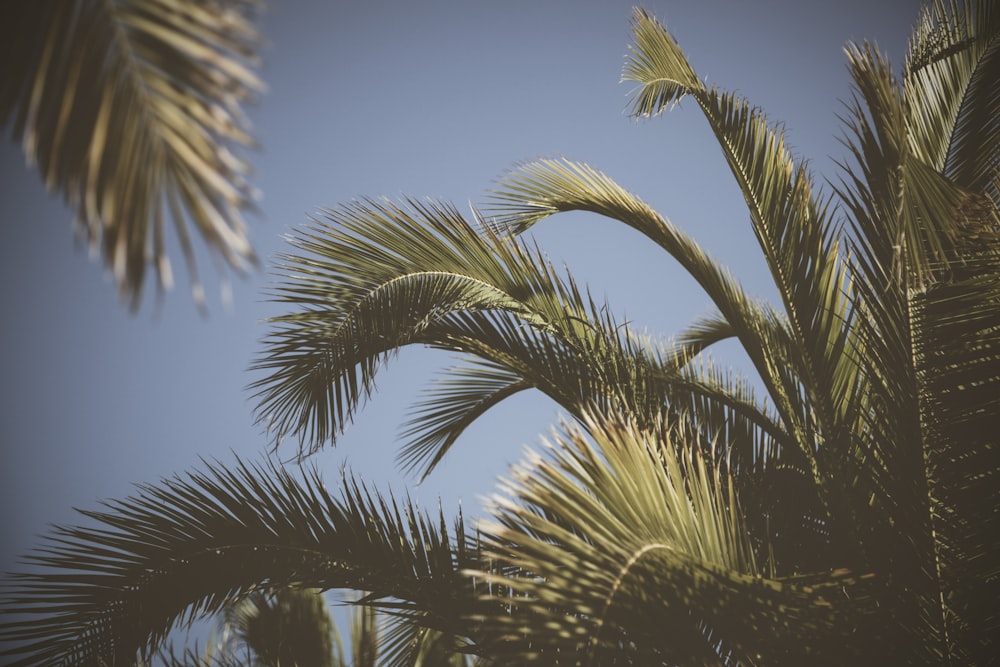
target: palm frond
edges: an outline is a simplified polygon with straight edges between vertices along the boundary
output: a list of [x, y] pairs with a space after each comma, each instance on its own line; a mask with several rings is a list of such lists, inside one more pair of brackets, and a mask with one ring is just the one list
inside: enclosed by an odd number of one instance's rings
[[440, 379], [413, 408], [413, 416], [401, 435], [405, 443], [398, 456], [399, 461], [407, 470], [423, 469], [422, 479], [426, 477], [441, 460], [465, 429], [482, 415], [510, 396], [536, 386], [520, 373], [485, 360], [474, 360], [468, 364], [451, 369], [446, 377]]
[[140, 488], [138, 496], [106, 503], [105, 511], [83, 511], [95, 525], [56, 528], [42, 547], [25, 560], [33, 569], [17, 575], [4, 589], [4, 622], [0, 629], [0, 638], [11, 642], [6, 654], [12, 665], [90, 664], [102, 660], [130, 663], [138, 656], [150, 656], [172, 627], [186, 625], [200, 615], [219, 612], [240, 594], [270, 587], [354, 588], [415, 603], [432, 612], [435, 626], [462, 635], [461, 620], [475, 609], [474, 592], [459, 572], [479, 562], [459, 524], [453, 538], [444, 526], [430, 521], [409, 504], [402, 506], [373, 495], [348, 478], [341, 499], [328, 494], [315, 472], [301, 480], [274, 466], [251, 466], [240, 463], [232, 470], [211, 464], [205, 473], [192, 473]]
[[670, 102], [686, 94], [694, 98], [708, 121], [747, 203], [753, 228], [780, 295], [797, 354], [792, 355], [801, 390], [795, 403], [807, 396], [810, 413], [788, 423], [807, 458], [812, 458], [811, 448], [822, 442], [810, 467], [836, 532], [843, 535], [836, 543], [855, 545], [842, 555], [855, 563], [863, 559], [858, 550], [857, 511], [840, 500], [848, 495], [845, 488], [834, 488], [853, 465], [848, 411], [855, 406], [850, 391], [857, 383], [859, 368], [849, 356], [850, 327], [856, 308], [846, 264], [840, 259], [839, 230], [830, 213], [828, 200], [815, 192], [805, 164], [794, 160], [779, 127], [771, 127], [763, 113], [738, 96], [701, 85], [666, 27], [644, 12], [637, 10], [634, 25], [635, 39], [623, 78], [640, 84], [632, 109], [635, 117], [660, 114]]
[[[824, 254], [826, 270], [818, 271], [814, 291], [804, 290], [796, 296], [799, 300], [820, 299], [822, 303], [806, 303], [800, 310], [811, 313], [815, 350], [802, 349], [785, 318], [747, 297], [737, 283], [686, 236], [649, 207], [601, 173], [585, 165], [563, 161], [542, 161], [525, 165], [506, 177], [494, 195], [492, 224], [500, 229], [522, 232], [541, 219], [558, 211], [587, 210], [619, 220], [648, 236], [666, 250], [702, 285], [719, 310], [720, 321], [703, 323], [705, 330], [694, 328], [684, 334], [689, 353], [725, 336], [734, 335], [742, 344], [774, 402], [780, 420], [776, 425], [757, 408], [714, 387], [674, 376], [662, 402], [710, 411], [708, 401], [733, 415], [741, 415], [754, 421], [753, 437], [740, 443], [740, 451], [750, 456], [764, 432], [772, 443], [780, 443], [784, 464], [809, 475], [814, 489], [836, 478], [832, 468], [850, 465], [849, 441], [842, 432], [852, 406], [849, 401], [857, 369], [847, 352], [850, 311], [844, 267], [836, 259], [836, 247], [828, 247]], [[827, 499], [826, 512], [837, 511], [843, 526], [850, 526], [853, 507], [832, 508], [846, 490], [828, 489], [820, 491]], [[824, 469], [815, 461], [816, 433], [825, 422], [828, 447]], [[803, 392], [828, 406], [825, 421], [803, 406]], [[825, 558], [834, 556], [825, 548]]]
[[665, 430], [641, 431], [610, 415], [584, 423], [593, 445], [579, 428], [563, 427], [549, 451], [518, 472], [510, 488], [510, 498], [500, 500], [488, 548], [498, 560], [532, 576], [513, 578], [481, 573], [485, 579], [510, 588], [510, 615], [485, 620], [505, 641], [489, 648], [500, 656], [558, 665], [566, 654], [579, 656], [580, 664], [603, 664], [614, 656], [642, 664], [674, 664], [685, 656], [702, 664], [735, 664], [742, 658], [774, 664], [796, 664], [813, 656], [835, 662], [860, 646], [842, 641], [857, 632], [878, 634], [879, 630], [858, 622], [856, 618], [877, 618], [878, 608], [872, 597], [881, 584], [871, 578], [841, 571], [809, 579], [765, 579], [753, 559], [735, 489], [717, 461], [700, 456], [700, 448], [672, 443]]
[[994, 3], [988, 1], [946, 2], [938, 0], [924, 9], [910, 42], [905, 64], [904, 89], [909, 111], [907, 118], [912, 147], [921, 160], [971, 192], [987, 192], [995, 201], [1000, 193], [1000, 175], [997, 170], [1000, 159], [1000, 89], [995, 83], [1000, 76], [1000, 13]]
[[121, 297], [134, 308], [139, 306], [148, 264], [154, 265], [160, 288], [169, 288], [173, 277], [164, 239], [166, 211], [170, 212], [191, 275], [197, 302], [204, 301], [188, 227], [190, 220], [212, 253], [240, 272], [256, 262], [241, 212], [252, 207], [256, 193], [247, 181], [250, 165], [235, 151], [253, 143], [241, 105], [264, 87], [253, 70], [259, 38], [251, 22], [257, 3], [253, 0], [214, 0], [165, 3], [152, 0], [6, 3], [0, 25], [4, 72], [0, 86], [0, 123], [11, 123], [13, 134], [23, 145], [29, 164], [37, 165], [48, 188], [61, 194], [76, 213], [78, 230], [95, 255], [98, 251], [115, 278]]
[[604, 174], [587, 165], [564, 160], [543, 160], [523, 165], [503, 179], [492, 197], [489, 220], [499, 231], [521, 233], [539, 221], [557, 212], [579, 210], [594, 212], [622, 222], [642, 233], [669, 253], [704, 289], [747, 353], [786, 424], [793, 424], [796, 420], [792, 397], [799, 393], [799, 381], [796, 375], [799, 364], [786, 321], [768, 306], [750, 298], [727, 270], [713, 260], [689, 237], [637, 197], [630, 193]]
[[414, 343], [474, 356], [479, 379], [448, 388], [447, 400], [420, 404], [406, 434], [415, 440], [402, 454], [407, 463], [433, 467], [471, 420], [503, 398], [528, 387], [540, 390], [573, 415], [588, 401], [632, 412], [639, 418], [657, 414], [663, 407], [662, 364], [601, 306], [580, 291], [570, 277], [561, 278], [541, 252], [515, 240], [474, 228], [450, 207], [437, 204], [399, 206], [386, 202], [364, 202], [328, 214], [337, 226], [320, 224], [293, 241], [303, 253], [285, 257], [287, 281], [274, 292], [279, 300], [298, 304], [300, 311], [272, 319], [278, 330], [266, 341], [269, 348], [254, 367], [270, 374], [253, 385], [260, 400], [258, 414], [277, 437], [297, 433], [303, 452], [313, 452], [348, 423], [362, 398], [371, 391], [374, 374], [397, 350]]
[[[920, 418], [933, 534], [942, 625], [947, 654], [968, 663], [985, 663], [999, 650], [995, 637], [1000, 629], [1000, 618], [991, 602], [1000, 594], [1000, 548], [995, 537], [1000, 529], [1000, 499], [995, 491], [1000, 483], [1000, 449], [996, 433], [1000, 423], [1000, 261], [999, 244], [971, 242], [948, 283], [935, 285], [911, 297], [915, 367], [920, 399]], [[984, 207], [979, 214], [985, 221], [996, 220], [997, 208]]]
[[348, 424], [361, 398], [371, 391], [374, 372], [396, 351], [407, 344], [431, 342], [428, 333], [449, 311], [503, 309], [532, 325], [543, 327], [563, 316], [563, 308], [575, 309], [572, 286], [561, 284], [548, 264], [523, 248], [477, 232], [453, 207], [435, 203], [407, 202], [406, 206], [368, 200], [326, 212], [331, 224], [319, 223], [292, 241], [303, 254], [282, 257], [286, 281], [273, 292], [277, 300], [295, 305], [300, 311], [271, 319], [276, 329], [265, 342], [269, 349], [253, 367], [271, 374], [251, 386], [260, 400], [257, 413], [278, 441], [288, 434], [297, 434], [304, 449], [313, 452]]

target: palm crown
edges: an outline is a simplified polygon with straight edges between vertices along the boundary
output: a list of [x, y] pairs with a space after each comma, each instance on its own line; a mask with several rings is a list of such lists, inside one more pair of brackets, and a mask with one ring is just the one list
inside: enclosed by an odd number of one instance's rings
[[[430, 201], [360, 200], [329, 211], [294, 238], [295, 251], [279, 260], [285, 279], [273, 293], [292, 311], [276, 318], [256, 367], [259, 416], [277, 438], [298, 437], [302, 454], [320, 449], [350, 421], [385, 361], [408, 344], [445, 348], [467, 357], [418, 404], [401, 460], [428, 474], [475, 418], [517, 391], [537, 388], [568, 414], [545, 452], [516, 470], [491, 524], [472, 534], [345, 480], [341, 498], [330, 497], [313, 474], [299, 479], [274, 466], [219, 467], [153, 486], [92, 516], [106, 529], [64, 529], [36, 560], [50, 569], [22, 577], [15, 608], [43, 619], [8, 624], [7, 635], [29, 640], [23, 664], [148, 651], [183, 614], [219, 609], [226, 598], [255, 585], [357, 588], [410, 623], [454, 635], [457, 648], [503, 664], [743, 664], [984, 662], [996, 652], [998, 578], [996, 429], [1000, 412], [1000, 191], [1000, 18], [991, 2], [931, 6], [915, 27], [900, 80], [872, 44], [847, 48], [855, 93], [844, 114], [849, 162], [828, 198], [761, 112], [741, 97], [704, 85], [662, 23], [638, 10], [624, 78], [636, 84], [632, 114], [655, 116], [686, 96], [703, 112], [743, 193], [755, 233], [781, 299], [775, 306], [753, 299], [687, 235], [599, 170], [564, 159], [524, 164], [504, 176], [487, 207], [468, 220], [448, 204]], [[595, 212], [635, 228], [681, 263], [712, 299], [716, 310], [669, 342], [636, 335], [522, 235], [550, 215], [573, 209]], [[752, 364], [753, 380], [714, 367], [705, 350], [725, 338], [738, 340]], [[212, 571], [212, 591], [192, 583], [191, 572]]]

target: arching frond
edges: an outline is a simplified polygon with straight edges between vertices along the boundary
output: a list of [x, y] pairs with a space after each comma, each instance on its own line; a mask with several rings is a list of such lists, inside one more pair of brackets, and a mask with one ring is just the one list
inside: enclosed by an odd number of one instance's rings
[[454, 208], [443, 204], [410, 202], [403, 206], [387, 202], [356, 202], [339, 210], [326, 212], [331, 224], [320, 223], [292, 241], [303, 254], [284, 256], [282, 269], [288, 278], [273, 292], [279, 301], [295, 304], [300, 311], [271, 319], [276, 329], [265, 342], [268, 350], [253, 367], [271, 374], [253, 385], [259, 399], [258, 415], [278, 440], [288, 434], [297, 434], [306, 450], [312, 451], [337, 434], [351, 418], [362, 396], [369, 392], [376, 369], [403, 346], [416, 343], [447, 345], [435, 332], [444, 315], [457, 311], [500, 310], [542, 330], [564, 317], [564, 309], [586, 319], [576, 288], [559, 280], [549, 264], [520, 245], [507, 243], [473, 228]]
[[505, 177], [493, 195], [489, 210], [491, 224], [500, 230], [521, 233], [537, 222], [557, 212], [579, 210], [594, 212], [622, 222], [642, 233], [673, 256], [705, 290], [748, 355], [786, 424], [794, 424], [796, 418], [791, 398], [799, 392], [796, 373], [800, 365], [785, 321], [768, 306], [750, 298], [726, 270], [706, 254], [693, 240], [646, 204], [607, 176], [587, 165], [564, 160], [542, 160], [523, 165]]
[[576, 414], [589, 402], [634, 412], [640, 420], [659, 413], [665, 404], [667, 376], [661, 362], [606, 311], [582, 294], [570, 278], [561, 279], [541, 253], [518, 241], [475, 229], [447, 205], [410, 203], [405, 207], [385, 202], [356, 203], [329, 214], [334, 225], [320, 224], [294, 241], [303, 254], [286, 256], [284, 269], [289, 279], [274, 292], [279, 300], [299, 304], [300, 311], [272, 319], [277, 329], [266, 342], [269, 348], [254, 367], [270, 374], [254, 384], [260, 402], [257, 413], [279, 439], [286, 434], [298, 434], [305, 452], [312, 452], [342, 429], [371, 387], [375, 372], [405, 345], [418, 344], [475, 356], [478, 379], [448, 388], [446, 399], [420, 405], [406, 435], [415, 439], [404, 455], [409, 463], [435, 464], [464, 429], [482, 412], [514, 392], [531, 387], [542, 391], [571, 414]]
[[484, 360], [474, 360], [469, 364], [451, 369], [448, 375], [437, 382], [413, 408], [413, 417], [402, 434], [405, 445], [400, 451], [398, 459], [408, 470], [423, 467], [423, 479], [436, 466], [465, 429], [481, 416], [507, 398], [519, 392], [536, 387], [521, 374], [503, 366]]
[[255, 194], [247, 179], [251, 167], [235, 150], [253, 143], [241, 105], [264, 87], [253, 70], [259, 38], [253, 26], [254, 0], [165, 3], [148, 0], [85, 0], [73, 2], [5, 2], [0, 28], [3, 75], [0, 79], [0, 124], [11, 123], [14, 136], [22, 143], [29, 163], [38, 167], [48, 188], [61, 194], [76, 212], [78, 232], [111, 270], [123, 299], [138, 308], [149, 263], [154, 266], [160, 288], [170, 288], [172, 275], [165, 243], [166, 217], [172, 217], [200, 305], [203, 299], [188, 227], [190, 221], [214, 255], [239, 271], [256, 261], [241, 214], [253, 205]]
[[231, 471], [219, 465], [141, 488], [137, 496], [107, 503], [105, 511], [83, 511], [94, 525], [56, 528], [45, 545], [26, 560], [34, 568], [16, 576], [3, 592], [5, 617], [0, 637], [10, 642], [6, 653], [11, 665], [57, 665], [98, 664], [100, 660], [128, 663], [155, 650], [171, 628], [219, 611], [240, 594], [267, 587], [298, 586], [368, 590], [374, 598], [388, 596], [418, 605], [434, 627], [462, 635], [463, 619], [476, 609], [475, 592], [459, 572], [478, 563], [459, 522], [455, 536], [414, 508], [375, 496], [348, 478], [341, 498], [330, 495], [314, 472], [301, 480], [274, 466], [250, 466], [240, 463]]

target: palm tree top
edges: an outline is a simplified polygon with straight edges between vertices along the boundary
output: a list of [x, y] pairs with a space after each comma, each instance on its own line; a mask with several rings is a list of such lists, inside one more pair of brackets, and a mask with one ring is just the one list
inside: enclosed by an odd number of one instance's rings
[[[301, 454], [331, 443], [374, 391], [374, 379], [394, 355], [411, 345], [450, 350], [462, 361], [417, 404], [403, 459], [429, 473], [478, 417], [518, 391], [538, 389], [566, 415], [544, 450], [512, 473], [487, 521], [475, 533], [380, 494], [345, 476], [338, 497], [314, 474], [299, 478], [280, 466], [220, 465], [142, 488], [137, 495], [85, 514], [98, 526], [58, 528], [11, 587], [11, 608], [32, 618], [3, 625], [23, 665], [94, 658], [113, 650], [123, 661], [152, 651], [169, 627], [263, 585], [367, 590], [366, 601], [416, 627], [455, 636], [459, 648], [500, 664], [625, 664], [793, 665], [806, 664], [988, 664], [998, 652], [1000, 472], [1000, 244], [996, 174], [1000, 16], [995, 2], [935, 3], [921, 16], [900, 74], [871, 46], [847, 47], [854, 96], [846, 106], [844, 174], [827, 195], [786, 145], [782, 131], [746, 98], [703, 82], [662, 22], [637, 9], [624, 79], [635, 83], [633, 114], [655, 116], [687, 96], [703, 115], [746, 202], [753, 231], [779, 296], [774, 305], [749, 297], [731, 274], [663, 216], [598, 169], [570, 160], [538, 160], [508, 172], [483, 210], [464, 217], [453, 205], [431, 200], [357, 200], [331, 209], [293, 237], [293, 249], [278, 261], [283, 279], [271, 293], [289, 311], [273, 319], [256, 366], [258, 415], [277, 438], [299, 438]], [[639, 231], [693, 276], [715, 307], [672, 340], [638, 335], [563, 270], [556, 270], [528, 234], [554, 214], [591, 211]], [[751, 377], [721, 369], [710, 359], [711, 346], [727, 339], [746, 351]]]

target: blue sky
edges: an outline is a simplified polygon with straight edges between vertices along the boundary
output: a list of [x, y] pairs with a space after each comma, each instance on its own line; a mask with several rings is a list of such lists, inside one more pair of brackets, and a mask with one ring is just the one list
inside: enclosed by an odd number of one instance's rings
[[[772, 294], [738, 193], [705, 122], [690, 103], [661, 118], [636, 124], [624, 115], [629, 85], [618, 83], [629, 39], [631, 1], [310, 2], [272, 2], [260, 24], [268, 42], [262, 74], [270, 89], [250, 112], [262, 150], [253, 154], [256, 186], [263, 191], [261, 215], [252, 219], [253, 240], [264, 262], [287, 248], [282, 236], [316, 210], [362, 196], [431, 196], [463, 206], [480, 201], [503, 170], [531, 158], [566, 156], [600, 168], [686, 230], [758, 295]], [[228, 311], [220, 301], [218, 275], [203, 257], [211, 315], [198, 315], [175, 253], [176, 286], [159, 309], [152, 293], [136, 316], [118, 303], [111, 280], [73, 244], [70, 212], [25, 165], [20, 147], [7, 140], [0, 148], [0, 310], [2, 317], [0, 424], [0, 570], [11, 571], [50, 523], [77, 522], [72, 507], [93, 508], [100, 499], [125, 496], [139, 484], [199, 466], [198, 457], [258, 461], [270, 443], [253, 421], [248, 370], [266, 330], [260, 320], [278, 312], [260, 293], [273, 279], [264, 271], [233, 282], [234, 305]], [[821, 175], [836, 176], [832, 159], [843, 155], [836, 116], [849, 93], [843, 46], [850, 39], [873, 38], [898, 67], [919, 3], [914, 0], [816, 2], [788, 0], [653, 0], [645, 7], [667, 23], [702, 78], [745, 95], [787, 126], [789, 142]], [[338, 443], [311, 458], [333, 485], [345, 465], [378, 488], [410, 494], [428, 509], [462, 507], [473, 517], [494, 483], [557, 420], [555, 406], [534, 392], [512, 398], [471, 428], [433, 475], [421, 485], [399, 473], [394, 461], [397, 435], [419, 390], [452, 361], [443, 353], [407, 349], [378, 378], [378, 391]], [[632, 325], [667, 337], [709, 307], [707, 301], [666, 256], [620, 225], [585, 214], [553, 218], [536, 228], [539, 245]], [[739, 365], [739, 356], [723, 349], [726, 362]]]

